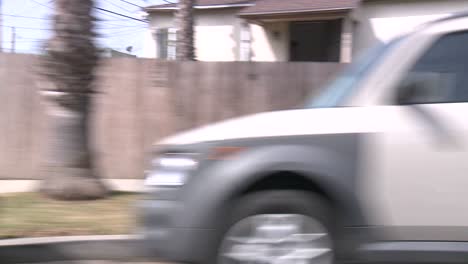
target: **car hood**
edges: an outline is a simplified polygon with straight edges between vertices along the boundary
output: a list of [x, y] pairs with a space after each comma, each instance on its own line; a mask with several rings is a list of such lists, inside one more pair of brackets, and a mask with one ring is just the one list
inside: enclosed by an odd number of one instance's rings
[[333, 108], [294, 110], [261, 113], [229, 120], [202, 127], [175, 135], [158, 142], [158, 145], [170, 145], [193, 144], [203, 142], [236, 139], [300, 135], [352, 133], [359, 133], [370, 132], [383, 129], [386, 123], [383, 109], [371, 109], [363, 107], [350, 107], [346, 108]]

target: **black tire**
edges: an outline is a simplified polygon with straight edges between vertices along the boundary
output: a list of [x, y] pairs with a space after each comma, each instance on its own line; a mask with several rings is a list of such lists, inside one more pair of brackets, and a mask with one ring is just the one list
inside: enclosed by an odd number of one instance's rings
[[213, 263], [217, 263], [217, 260], [221, 244], [225, 235], [232, 226], [241, 220], [251, 216], [263, 214], [300, 214], [314, 218], [328, 230], [333, 242], [335, 226], [332, 215], [333, 211], [331, 207], [327, 201], [319, 195], [306, 191], [278, 190], [276, 191], [264, 191], [252, 193], [240, 198], [232, 204], [232, 209], [227, 212], [224, 222], [220, 227], [218, 233], [217, 245], [211, 259]]

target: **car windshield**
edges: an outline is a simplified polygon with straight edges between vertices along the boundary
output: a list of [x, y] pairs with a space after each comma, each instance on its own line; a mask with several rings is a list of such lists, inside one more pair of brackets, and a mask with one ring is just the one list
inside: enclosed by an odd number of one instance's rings
[[323, 93], [318, 96], [315, 96], [306, 102], [305, 108], [325, 108], [343, 106], [344, 101], [350, 96], [358, 85], [357, 85], [367, 74], [384, 56], [395, 44], [399, 40], [395, 40], [386, 44], [380, 44], [361, 55], [330, 83], [327, 86]]

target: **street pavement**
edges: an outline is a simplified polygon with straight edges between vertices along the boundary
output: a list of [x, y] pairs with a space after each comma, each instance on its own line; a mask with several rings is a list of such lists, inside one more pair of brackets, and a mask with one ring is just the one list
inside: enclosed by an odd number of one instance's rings
[[96, 260], [87, 260], [85, 261], [63, 261], [49, 262], [33, 263], [36, 264], [169, 264], [171, 263], [153, 262], [122, 262], [116, 261]]

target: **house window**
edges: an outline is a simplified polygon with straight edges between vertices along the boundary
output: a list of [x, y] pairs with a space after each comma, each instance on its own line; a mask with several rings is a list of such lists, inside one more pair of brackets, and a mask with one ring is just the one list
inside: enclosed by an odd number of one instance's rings
[[174, 28], [163, 28], [161, 29], [157, 29], [156, 31], [157, 53], [157, 58], [169, 60], [175, 60], [176, 58], [176, 50], [177, 30]]
[[240, 36], [240, 60], [243, 61], [250, 61], [251, 59], [251, 34], [249, 25], [247, 23], [243, 23], [241, 27]]

